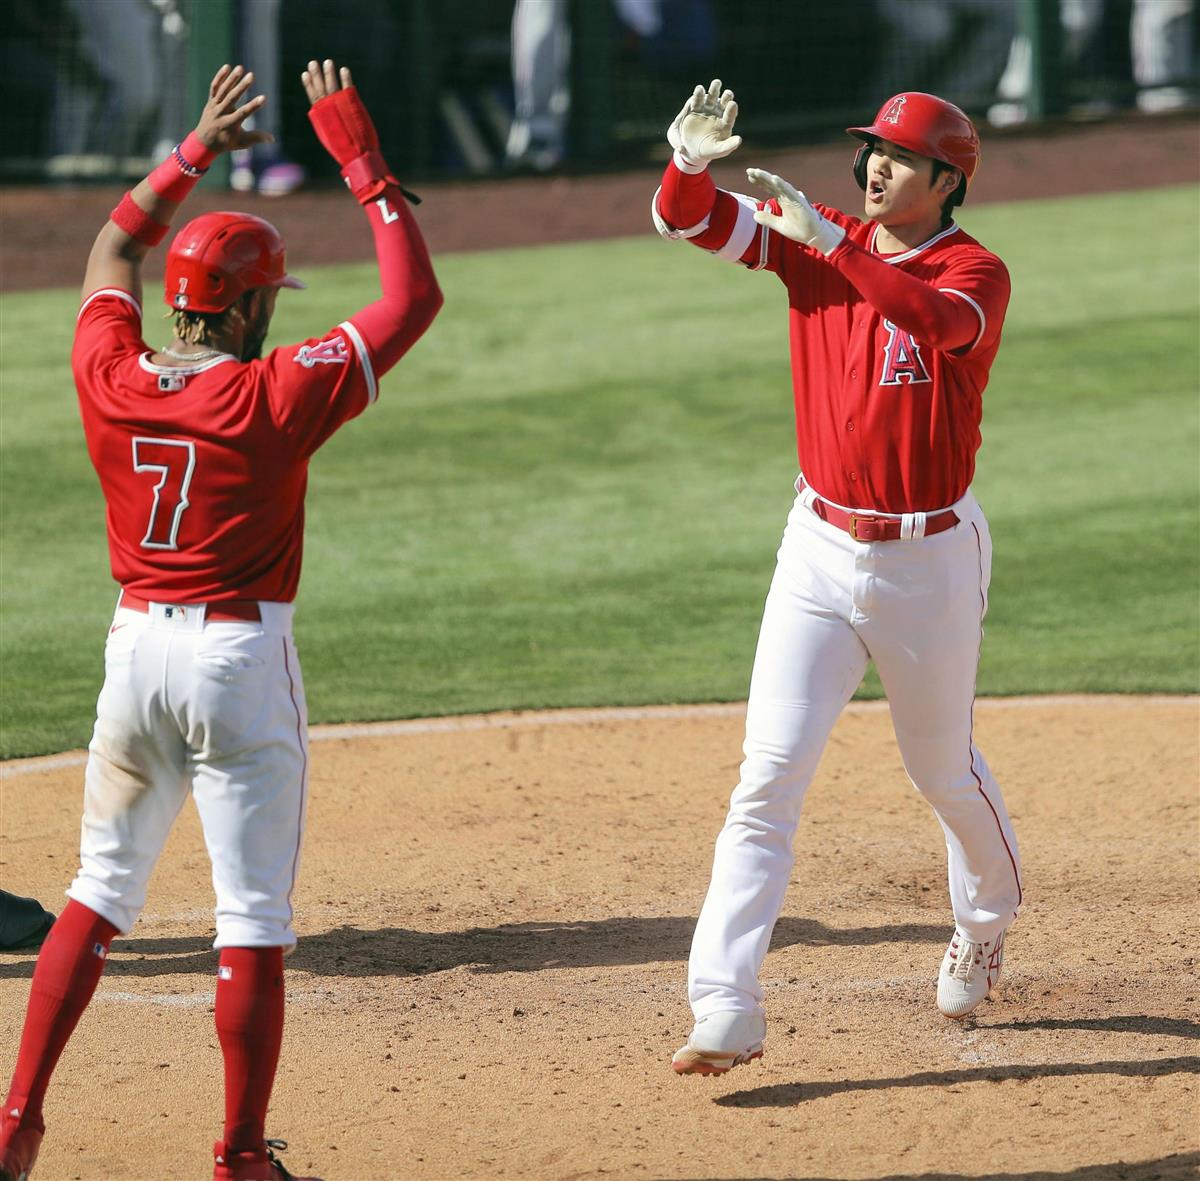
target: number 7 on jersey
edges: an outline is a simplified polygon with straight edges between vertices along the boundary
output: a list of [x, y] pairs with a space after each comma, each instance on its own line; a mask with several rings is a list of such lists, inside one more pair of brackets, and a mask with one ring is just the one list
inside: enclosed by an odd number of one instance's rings
[[153, 498], [147, 531], [140, 544], [144, 548], [170, 550], [177, 549], [178, 530], [184, 511], [189, 505], [187, 495], [195, 467], [195, 446], [193, 442], [149, 437], [134, 437], [132, 441], [133, 467], [135, 472], [157, 473], [159, 478], [153, 489]]

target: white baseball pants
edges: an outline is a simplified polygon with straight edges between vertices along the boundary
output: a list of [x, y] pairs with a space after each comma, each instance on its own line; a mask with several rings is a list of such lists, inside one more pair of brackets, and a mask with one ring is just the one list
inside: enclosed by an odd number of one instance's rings
[[149, 614], [118, 607], [105, 648], [106, 673], [86, 770], [80, 870], [67, 893], [128, 934], [145, 904], [147, 882], [189, 791], [194, 794], [211, 863], [216, 902], [216, 947], [293, 947], [291, 894], [297, 873], [305, 819], [308, 763], [306, 705], [298, 660], [291, 634], [292, 604], [262, 602], [262, 622], [205, 622], [203, 607], [180, 610], [153, 603]]
[[864, 544], [817, 517], [799, 496], [789, 516], [763, 617], [748, 702], [744, 759], [725, 824], [717, 840], [711, 882], [695, 931], [689, 965], [689, 997], [696, 1019], [723, 1010], [762, 1012], [763, 995], [758, 978], [791, 874], [793, 839], [805, 793], [833, 725], [874, 660], [888, 699], [896, 737], [909, 777], [935, 811], [946, 836], [950, 896], [955, 922], [970, 940], [991, 940], [1014, 920], [1021, 898], [1017, 845], [999, 789], [972, 736], [975, 681], [990, 576], [991, 542], [984, 514], [970, 492], [954, 507], [960, 524], [932, 537]]

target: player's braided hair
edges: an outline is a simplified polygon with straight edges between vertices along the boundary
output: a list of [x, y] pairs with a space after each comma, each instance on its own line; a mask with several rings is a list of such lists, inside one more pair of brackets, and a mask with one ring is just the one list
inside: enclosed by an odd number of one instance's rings
[[182, 342], [199, 345], [210, 344], [214, 338], [214, 331], [219, 328], [227, 314], [228, 310], [214, 313], [181, 310], [174, 312], [173, 317], [174, 332]]

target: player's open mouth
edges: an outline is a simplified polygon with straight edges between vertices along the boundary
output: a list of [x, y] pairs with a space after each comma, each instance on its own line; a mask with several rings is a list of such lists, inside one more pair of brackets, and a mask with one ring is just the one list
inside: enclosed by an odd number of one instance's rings
[[881, 182], [877, 180], [871, 180], [867, 190], [868, 198], [876, 201], [881, 200], [885, 193], [885, 188]]

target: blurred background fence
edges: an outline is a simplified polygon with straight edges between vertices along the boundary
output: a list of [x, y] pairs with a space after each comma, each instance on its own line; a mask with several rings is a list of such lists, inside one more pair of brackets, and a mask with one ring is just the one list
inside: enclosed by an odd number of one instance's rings
[[0, 99], [5, 113], [0, 178], [7, 181], [105, 181], [139, 176], [192, 126], [211, 75], [222, 61], [245, 61], [270, 101], [263, 122], [278, 137], [275, 149], [221, 164], [217, 182], [282, 195], [304, 183], [333, 182], [335, 173], [307, 128], [298, 71], [311, 56], [349, 64], [377, 122], [387, 158], [403, 176], [418, 178], [604, 168], [664, 157], [666, 126], [694, 84], [718, 74], [737, 92], [742, 112], [738, 130], [762, 142], [793, 143], [823, 139], [871, 116], [884, 98], [901, 89], [929, 89], [956, 101], [979, 119], [1005, 126], [1061, 117], [1102, 117], [1128, 110], [1175, 110], [1196, 104], [1197, 0], [4, 0], [0, 5]]

